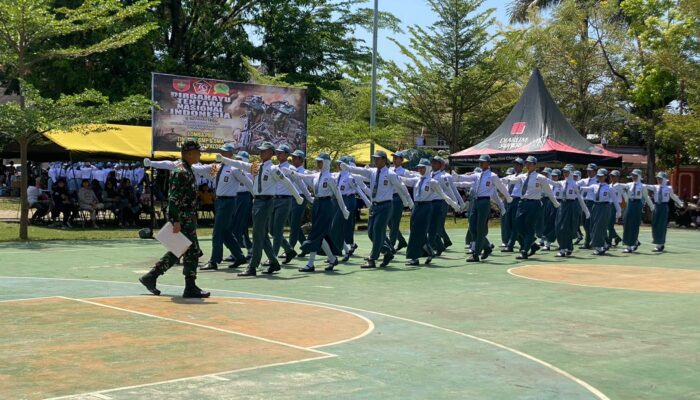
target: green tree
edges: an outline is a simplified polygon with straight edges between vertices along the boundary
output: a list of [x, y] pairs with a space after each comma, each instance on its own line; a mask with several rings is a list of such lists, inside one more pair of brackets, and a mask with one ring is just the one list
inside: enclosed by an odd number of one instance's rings
[[498, 96], [508, 91], [519, 70], [517, 49], [512, 47], [505, 41], [496, 41], [486, 30], [494, 21], [491, 15], [493, 10], [477, 12], [484, 0], [428, 0], [428, 4], [437, 16], [437, 21], [425, 29], [416, 25], [409, 28], [411, 38], [409, 47], [394, 41], [411, 63], [403, 68], [394, 63], [388, 63], [386, 77], [393, 92], [406, 110], [406, 114], [418, 125], [428, 127], [431, 133], [443, 138], [453, 152], [473, 143], [484, 135], [483, 127], [490, 125], [479, 118], [495, 114], [487, 112], [489, 108], [493, 109], [491, 101], [498, 99], [503, 104], [503, 99]]
[[368, 75], [357, 78], [347, 78], [339, 82], [339, 90], [323, 90], [319, 102], [309, 105], [308, 122], [309, 141], [308, 145], [310, 153], [327, 152], [334, 158], [347, 153], [355, 145], [372, 141], [388, 145], [393, 144], [406, 135], [406, 128], [399, 121], [396, 114], [397, 110], [392, 106], [389, 98], [380, 90], [378, 91], [377, 112], [377, 125], [376, 129], [370, 129], [369, 121], [370, 101], [371, 88]]
[[[25, 79], [31, 76], [33, 67], [42, 60], [79, 58], [119, 48], [137, 41], [157, 27], [154, 23], [134, 24], [109, 37], [80, 47], [64, 44], [60, 39], [66, 36], [80, 33], [89, 34], [144, 15], [154, 3], [149, 0], [139, 0], [128, 6], [117, 0], [88, 0], [74, 8], [54, 8], [49, 0], [0, 0], [0, 63], [3, 67], [6, 81], [20, 93], [20, 102], [4, 104], [0, 110], [0, 134], [19, 143], [22, 167], [27, 167], [27, 153], [29, 145], [41, 139], [44, 132], [55, 129], [67, 129], [76, 125], [137, 118], [148, 115], [150, 102], [142, 96], [129, 97], [117, 104], [110, 104], [107, 98], [97, 92], [89, 90], [77, 95], [61, 96], [56, 100], [43, 98]], [[28, 209], [26, 191], [28, 184], [28, 175], [25, 170], [21, 177], [21, 202], [20, 239], [28, 240]]]

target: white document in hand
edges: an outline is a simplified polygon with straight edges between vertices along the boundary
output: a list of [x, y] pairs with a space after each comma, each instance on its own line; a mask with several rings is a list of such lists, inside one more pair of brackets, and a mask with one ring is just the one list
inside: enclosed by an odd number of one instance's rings
[[173, 233], [173, 225], [168, 221], [161, 229], [156, 236], [156, 239], [169, 251], [179, 258], [191, 245], [192, 243], [185, 235], [180, 232], [176, 234]]

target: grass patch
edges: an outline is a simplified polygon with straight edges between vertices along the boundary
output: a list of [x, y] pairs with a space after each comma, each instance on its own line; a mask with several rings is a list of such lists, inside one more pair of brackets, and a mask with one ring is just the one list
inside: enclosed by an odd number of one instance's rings
[[0, 210], [17, 211], [18, 211], [20, 202], [20, 198], [1, 197], [3, 198], [0, 198]]
[[[123, 239], [131, 239], [138, 238], [138, 230], [141, 228], [128, 228], [120, 229], [111, 227], [96, 229], [75, 227], [72, 229], [65, 230], [57, 228], [51, 228], [40, 226], [29, 226], [29, 240], [34, 241], [67, 240], [100, 240]], [[0, 242], [5, 242], [18, 241], [19, 233], [19, 224], [12, 222], [0, 222]], [[206, 226], [198, 229], [198, 235], [203, 237], [212, 235], [212, 228]]]

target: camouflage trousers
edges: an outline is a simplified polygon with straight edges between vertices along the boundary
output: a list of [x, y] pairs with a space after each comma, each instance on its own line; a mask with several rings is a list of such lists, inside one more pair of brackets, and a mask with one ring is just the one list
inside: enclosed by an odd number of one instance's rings
[[[182, 256], [183, 275], [196, 277], [198, 264], [198, 259], [201, 253], [200, 250], [196, 232], [197, 224], [196, 215], [193, 214], [192, 216], [186, 217], [181, 222], [181, 232], [193, 243]], [[156, 263], [155, 268], [160, 274], [164, 273], [177, 263], [178, 259], [173, 253], [168, 252]]]

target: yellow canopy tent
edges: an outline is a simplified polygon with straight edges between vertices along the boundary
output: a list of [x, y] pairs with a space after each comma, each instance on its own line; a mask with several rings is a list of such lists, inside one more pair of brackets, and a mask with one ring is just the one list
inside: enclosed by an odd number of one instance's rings
[[[107, 130], [88, 133], [79, 130], [66, 132], [51, 132], [44, 134], [47, 138], [70, 152], [74, 152], [108, 156], [115, 158], [151, 158], [152, 134], [151, 127], [122, 125], [106, 125]], [[179, 157], [179, 152], [156, 152], [154, 159], [174, 159]], [[216, 154], [210, 153], [202, 153], [202, 162], [213, 162]]]
[[[365, 165], [370, 164], [370, 142], [366, 143], [361, 143], [352, 147], [348, 154], [354, 158], [357, 164]], [[392, 151], [378, 144], [374, 144], [375, 151], [382, 151], [386, 152], [389, 157], [389, 160], [391, 160], [391, 155]]]

